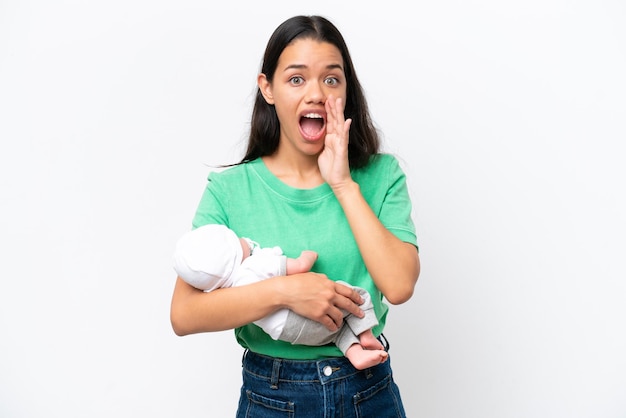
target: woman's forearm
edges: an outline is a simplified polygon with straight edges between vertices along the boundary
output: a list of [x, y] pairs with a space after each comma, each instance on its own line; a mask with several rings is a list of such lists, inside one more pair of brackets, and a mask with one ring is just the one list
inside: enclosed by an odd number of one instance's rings
[[181, 336], [195, 333], [221, 331], [240, 327], [258, 320], [282, 308], [289, 309], [305, 317], [320, 322], [333, 332], [341, 326], [345, 310], [361, 318], [363, 314], [359, 306], [363, 301], [359, 294], [353, 289], [330, 280], [323, 274], [310, 272], [287, 276], [278, 276], [247, 285], [204, 292], [195, 288], [178, 278], [175, 286], [170, 313], [172, 326], [176, 334]]
[[195, 333], [221, 331], [236, 328], [250, 323], [270, 314], [281, 307], [275, 292], [271, 291], [272, 283], [268, 280], [257, 283], [239, 287], [219, 289], [209, 292], [204, 292], [193, 287], [186, 283], [182, 279], [177, 278], [171, 304], [170, 317], [173, 329], [176, 334], [181, 336]]
[[395, 304], [405, 303], [412, 295], [420, 272], [420, 263], [417, 248], [411, 244], [401, 241], [383, 225], [362, 196], [359, 185], [352, 181], [334, 191], [343, 209], [367, 268], [376, 285], [390, 303]]

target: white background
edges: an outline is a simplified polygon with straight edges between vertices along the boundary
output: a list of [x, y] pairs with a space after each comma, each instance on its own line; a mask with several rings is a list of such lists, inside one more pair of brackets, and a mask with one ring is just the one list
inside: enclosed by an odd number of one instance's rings
[[239, 2], [118, 0], [106, 1], [0, 0], [0, 395], [0, 417], [233, 417], [239, 390], [241, 352], [231, 332], [176, 337], [169, 326], [169, 304], [174, 278], [170, 258], [175, 240], [188, 229], [211, 165], [238, 160], [247, 131], [256, 76], [266, 41], [278, 23], [295, 14], [323, 14], [343, 31], [370, 103], [375, 122], [384, 133], [385, 150], [401, 157], [414, 203], [423, 269], [413, 300], [391, 309], [388, 331], [395, 373], [410, 417], [438, 418], [589, 417], [626, 417], [626, 309], [624, 143], [626, 139], [626, 7], [622, 1], [579, 0], [364, 2]]

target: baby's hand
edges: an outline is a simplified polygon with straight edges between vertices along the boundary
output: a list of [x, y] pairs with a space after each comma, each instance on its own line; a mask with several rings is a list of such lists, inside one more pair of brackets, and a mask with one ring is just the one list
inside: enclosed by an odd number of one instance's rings
[[298, 258], [292, 259], [288, 258], [286, 265], [287, 273], [288, 275], [293, 274], [309, 272], [319, 256], [315, 251], [304, 250]]

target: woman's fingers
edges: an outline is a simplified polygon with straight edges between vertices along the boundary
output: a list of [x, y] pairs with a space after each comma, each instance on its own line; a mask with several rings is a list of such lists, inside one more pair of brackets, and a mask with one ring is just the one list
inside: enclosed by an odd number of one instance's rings
[[352, 289], [346, 286], [337, 284], [348, 291], [342, 290], [348, 294], [345, 296], [338, 294], [333, 306], [330, 307], [326, 316], [328, 318], [324, 324], [330, 331], [335, 331], [341, 327], [347, 312], [358, 317], [363, 317], [364, 313], [359, 306], [363, 301], [359, 294]]
[[288, 280], [291, 290], [286, 291], [292, 301], [286, 306], [301, 315], [319, 322], [331, 331], [335, 331], [342, 326], [344, 318], [348, 313], [362, 318], [364, 314], [359, 305], [364, 302], [359, 293], [349, 286], [329, 280], [325, 275], [317, 273], [307, 272], [299, 275], [299, 280]]
[[336, 331], [342, 327], [343, 323], [343, 313], [339, 310], [335, 309], [335, 310], [328, 313], [326, 323], [323, 324], [331, 331]]
[[327, 134], [332, 134], [337, 135], [337, 139], [342, 142], [348, 140], [349, 124], [350, 126], [351, 119], [346, 120], [344, 113], [344, 106], [342, 98], [336, 98], [332, 95], [328, 97], [326, 102], [327, 120]]
[[335, 306], [348, 312], [358, 317], [363, 317], [364, 313], [359, 306], [364, 302], [362, 298], [357, 291], [350, 287], [339, 283], [335, 283], [335, 290], [339, 297], [338, 298], [335, 303]]

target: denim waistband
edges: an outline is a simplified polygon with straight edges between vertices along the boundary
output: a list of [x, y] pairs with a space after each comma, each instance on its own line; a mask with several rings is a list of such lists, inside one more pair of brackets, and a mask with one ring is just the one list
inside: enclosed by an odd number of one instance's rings
[[389, 359], [385, 362], [371, 368], [360, 370], [356, 369], [346, 357], [325, 358], [316, 360], [296, 360], [275, 358], [259, 354], [246, 350], [243, 357], [242, 364], [244, 371], [260, 378], [267, 379], [272, 386], [276, 386], [281, 382], [318, 382], [323, 385], [360, 374], [364, 379], [369, 379], [375, 375], [391, 373], [390, 363]]

